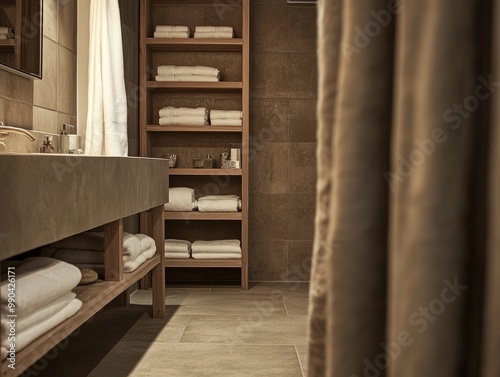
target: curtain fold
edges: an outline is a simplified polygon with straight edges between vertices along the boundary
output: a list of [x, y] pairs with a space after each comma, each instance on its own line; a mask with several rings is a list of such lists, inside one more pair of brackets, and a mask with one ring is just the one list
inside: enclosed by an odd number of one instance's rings
[[[310, 305], [310, 343], [308, 373], [310, 377], [328, 376], [335, 377], [500, 376], [496, 353], [500, 344], [499, 311], [500, 268], [498, 226], [500, 211], [498, 200], [500, 158], [493, 143], [486, 145], [487, 128], [493, 127], [500, 113], [490, 113], [490, 105], [498, 110], [495, 77], [500, 77], [497, 49], [493, 55], [485, 33], [493, 34], [491, 19], [476, 17], [485, 13], [485, 2], [442, 0], [403, 1], [365, 0], [320, 0], [318, 7], [319, 96], [318, 111], [318, 194]], [[490, 195], [483, 203], [490, 211], [485, 215], [478, 195], [485, 196], [486, 188]], [[490, 17], [500, 22], [498, 1], [494, 1], [496, 13]], [[489, 246], [480, 239], [486, 237], [486, 228], [490, 229]], [[490, 167], [488, 175], [485, 161], [488, 157]], [[497, 68], [492, 71], [484, 68], [492, 65]], [[487, 265], [487, 278], [482, 277]], [[480, 299], [483, 291], [487, 300]]]

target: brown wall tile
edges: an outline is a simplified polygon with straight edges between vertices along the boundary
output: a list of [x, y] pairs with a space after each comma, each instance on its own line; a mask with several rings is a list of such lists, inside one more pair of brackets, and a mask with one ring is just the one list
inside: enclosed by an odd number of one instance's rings
[[77, 7], [76, 0], [65, 0], [63, 1], [57, 1], [58, 5], [57, 15], [58, 25], [58, 42], [59, 44], [76, 53], [77, 39], [76, 25], [77, 13]]
[[32, 129], [33, 121], [33, 114], [32, 105], [25, 103], [16, 101], [8, 100], [4, 100], [4, 121], [6, 125], [11, 126], [23, 128]]
[[58, 24], [57, 19], [57, 6], [58, 0], [44, 0], [43, 7], [43, 28], [44, 36], [51, 39], [53, 41], [57, 42], [57, 28]]
[[274, 240], [272, 241], [251, 241], [249, 244], [249, 279], [253, 281], [283, 281], [287, 279], [287, 267], [288, 245], [288, 241], [280, 241]]
[[288, 184], [289, 188], [288, 193], [305, 193], [314, 194], [316, 191], [316, 143], [290, 143], [289, 164], [289, 182]]
[[286, 240], [289, 236], [289, 230], [288, 195], [278, 195], [262, 194], [256, 195], [252, 194], [249, 199], [251, 211], [251, 215], [249, 219], [249, 235], [251, 240]]
[[290, 51], [299, 52], [316, 52], [316, 39], [317, 32], [316, 27], [317, 21], [316, 23], [317, 12], [315, 7], [295, 6], [297, 7], [290, 7]]
[[288, 248], [288, 280], [293, 281], [305, 281], [309, 280], [311, 269], [311, 265], [313, 245], [313, 241], [289, 241]]
[[265, 52], [287, 52], [289, 49], [290, 35], [290, 16], [288, 7], [278, 6], [253, 6], [251, 9], [251, 49], [254, 51]]
[[34, 105], [44, 107], [48, 109], [57, 109], [57, 95], [58, 73], [58, 47], [57, 43], [46, 37], [44, 37], [43, 46], [42, 80], [38, 80], [34, 81]]
[[58, 53], [57, 98], [57, 111], [72, 115], [76, 115], [76, 54], [64, 47], [60, 45], [58, 47]]
[[290, 142], [316, 142], [317, 124], [316, 108], [317, 104], [316, 99], [305, 100], [299, 99], [290, 99], [290, 110], [289, 115], [290, 133], [289, 131]]
[[58, 129], [57, 124], [58, 115], [56, 111], [48, 110], [44, 108], [33, 106], [33, 122], [37, 130], [45, 132], [54, 134], [58, 134], [60, 130]]
[[255, 98], [250, 101], [250, 133], [252, 142], [287, 142], [289, 139], [289, 111], [288, 100], [282, 99], [261, 99]]
[[288, 170], [289, 148], [288, 143], [250, 143], [251, 152], [250, 159], [250, 192], [253, 193], [279, 194], [286, 193], [288, 189]]

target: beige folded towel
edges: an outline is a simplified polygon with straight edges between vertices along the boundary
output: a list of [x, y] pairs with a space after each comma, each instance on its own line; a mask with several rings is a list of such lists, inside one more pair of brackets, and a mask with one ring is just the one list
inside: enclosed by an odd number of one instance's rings
[[160, 65], [158, 68], [158, 75], [171, 75], [175, 76], [194, 75], [199, 76], [220, 77], [220, 70], [216, 68], [204, 66], [186, 66], [164, 65]]
[[192, 256], [193, 259], [240, 259], [242, 258], [242, 254], [240, 253], [193, 253]]
[[208, 121], [203, 117], [196, 116], [192, 116], [190, 117], [186, 116], [184, 117], [168, 117], [160, 118], [159, 121], [159, 125], [182, 125], [203, 126], [208, 125]]
[[243, 115], [242, 111], [236, 110], [211, 110], [210, 113], [210, 118], [213, 119], [242, 119]]
[[171, 32], [167, 31], [155, 31], [154, 34], [154, 38], [190, 38], [190, 32], [188, 31], [175, 31]]
[[241, 200], [238, 196], [234, 195], [220, 195], [216, 196], [205, 196], [198, 199], [198, 210], [201, 212], [238, 212], [241, 208]]
[[8, 34], [12, 32], [12, 29], [10, 27], [4, 26], [0, 26], [0, 34]]
[[222, 31], [208, 32], [202, 32], [196, 31], [194, 35], [194, 38], [199, 39], [205, 39], [209, 38], [220, 39], [231, 39], [235, 36], [233, 32]]
[[0, 40], [5, 40], [9, 39], [8, 36], [8, 34], [0, 34]]
[[[16, 337], [16, 352], [19, 352], [36, 339], [71, 317], [79, 311], [82, 306], [82, 301], [75, 298], [63, 308], [43, 320], [28, 328], [17, 332]], [[3, 354], [8, 348], [8, 339], [2, 337], [2, 358], [6, 358]]]
[[243, 120], [241, 119], [211, 119], [211, 122], [210, 122], [212, 126], [242, 126], [243, 124]]
[[236, 254], [241, 253], [241, 244], [240, 240], [233, 239], [231, 240], [203, 241], [196, 241], [192, 243], [192, 251], [193, 259], [195, 254], [206, 254], [210, 253], [221, 254]]
[[187, 26], [182, 26], [164, 25], [157, 25], [155, 29], [156, 31], [165, 32], [190, 32], [190, 28]]
[[221, 80], [217, 77], [208, 76], [186, 75], [157, 75], [155, 78], [156, 81], [161, 82], [218, 82]]
[[191, 255], [189, 252], [177, 253], [178, 252], [172, 253], [167, 253], [166, 251], [165, 256], [165, 258], [168, 259], [189, 259]]
[[171, 117], [194, 116], [199, 116], [208, 118], [209, 113], [208, 109], [204, 107], [196, 108], [190, 108], [182, 107], [178, 108], [169, 106], [161, 109], [159, 112], [160, 119], [162, 117]]
[[166, 240], [165, 241], [165, 252], [168, 253], [189, 253], [191, 250], [191, 242], [184, 240], [172, 239], [168, 239]]
[[225, 26], [196, 26], [195, 29], [196, 32], [233, 32], [233, 27]]
[[124, 264], [123, 271], [127, 273], [133, 272], [148, 260], [152, 258], [155, 255], [156, 251], [156, 246], [154, 249], [150, 248], [141, 253], [136, 259], [129, 261], [125, 262]]
[[192, 211], [195, 207], [195, 193], [194, 189], [190, 188], [182, 187], [177, 187], [173, 188], [169, 188], [169, 202], [164, 205], [166, 211]]
[[[70, 291], [77, 286], [81, 278], [81, 273], [78, 268], [70, 264], [50, 258], [38, 257], [36, 258], [29, 258], [16, 268], [16, 314], [19, 316], [27, 315], [55, 300], [62, 295]], [[8, 281], [4, 281], [0, 285], [2, 310], [7, 310], [8, 298]]]

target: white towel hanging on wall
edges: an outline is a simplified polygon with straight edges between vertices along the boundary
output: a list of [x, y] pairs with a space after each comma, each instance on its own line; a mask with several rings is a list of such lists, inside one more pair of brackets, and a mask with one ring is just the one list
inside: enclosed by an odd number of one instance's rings
[[125, 88], [123, 53], [120, 14], [118, 0], [91, 0], [90, 11], [90, 34], [88, 104], [85, 151], [86, 154], [95, 155], [128, 156], [127, 120], [127, 100]]

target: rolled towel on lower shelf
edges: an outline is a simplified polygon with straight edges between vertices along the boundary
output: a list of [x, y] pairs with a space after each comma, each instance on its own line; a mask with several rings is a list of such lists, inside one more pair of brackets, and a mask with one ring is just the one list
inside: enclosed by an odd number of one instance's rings
[[195, 193], [194, 189], [182, 187], [169, 188], [169, 202], [164, 205], [166, 211], [187, 212], [193, 211], [196, 207]]

